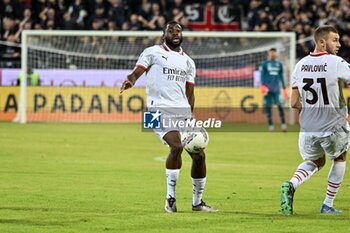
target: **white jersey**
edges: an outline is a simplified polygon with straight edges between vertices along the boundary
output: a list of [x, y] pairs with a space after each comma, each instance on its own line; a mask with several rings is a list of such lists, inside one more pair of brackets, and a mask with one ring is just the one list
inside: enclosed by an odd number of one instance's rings
[[186, 94], [186, 83], [195, 84], [195, 78], [196, 70], [194, 61], [180, 49], [180, 52], [176, 52], [169, 49], [167, 45], [163, 44], [164, 45], [156, 45], [145, 49], [137, 61], [136, 65], [146, 71], [146, 81], [147, 103], [147, 107], [167, 107], [190, 108]]
[[307, 132], [317, 136], [327, 136], [334, 132], [340, 128], [347, 128], [347, 110], [342, 91], [343, 81], [350, 81], [350, 65], [340, 57], [323, 52], [318, 54], [311, 54], [303, 58], [297, 63], [291, 78], [291, 84], [293, 89], [298, 89], [301, 98], [302, 110], [299, 117], [300, 119], [301, 132]]

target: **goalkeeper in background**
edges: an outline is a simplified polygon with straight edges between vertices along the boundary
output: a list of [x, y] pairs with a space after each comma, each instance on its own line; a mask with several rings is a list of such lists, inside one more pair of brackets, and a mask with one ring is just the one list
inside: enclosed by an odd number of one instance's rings
[[280, 83], [281, 83], [283, 89], [282, 91], [284, 99], [288, 99], [288, 95], [285, 84], [283, 66], [281, 62], [277, 60], [277, 52], [275, 48], [271, 48], [268, 52], [268, 59], [262, 63], [260, 68], [261, 86], [262, 95], [264, 96], [264, 110], [267, 116], [268, 123], [269, 127], [269, 131], [274, 132], [274, 127], [272, 117], [272, 105], [275, 104], [277, 105], [281, 122], [281, 130], [285, 133], [287, 130], [287, 126], [285, 120], [285, 115], [284, 110], [282, 104], [280, 100], [280, 88], [281, 90]]

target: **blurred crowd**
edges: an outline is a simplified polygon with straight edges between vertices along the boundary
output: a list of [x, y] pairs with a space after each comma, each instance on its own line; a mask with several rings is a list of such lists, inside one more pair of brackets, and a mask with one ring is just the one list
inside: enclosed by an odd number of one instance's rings
[[189, 24], [193, 15], [193, 6], [204, 5], [203, 10], [207, 4], [227, 6], [227, 14], [236, 14], [241, 31], [296, 31], [298, 41], [297, 48], [297, 54], [298, 58], [305, 56], [312, 50], [313, 44], [311, 36], [314, 29], [318, 26], [326, 24], [334, 25], [340, 31], [342, 48], [340, 54], [349, 61], [350, 55], [350, 0], [214, 0], [210, 1], [186, 0], [0, 0], [0, 44], [1, 48], [0, 55], [0, 62], [9, 59], [20, 59], [20, 47], [7, 46], [12, 43], [20, 43], [21, 32], [25, 29], [36, 30], [34, 29], [54, 30], [58, 29], [65, 30], [161, 30], [168, 20], [175, 20], [181, 23], [186, 30], [192, 30]]
[[326, 24], [335, 26], [341, 35], [341, 43], [343, 47], [341, 50], [339, 55], [349, 60], [350, 56], [350, 0], [277, 0], [251, 0], [247, 13], [248, 29], [250, 31], [293, 31], [296, 33], [298, 42], [297, 47], [297, 57], [300, 58], [310, 53], [313, 48], [312, 35], [315, 28]]

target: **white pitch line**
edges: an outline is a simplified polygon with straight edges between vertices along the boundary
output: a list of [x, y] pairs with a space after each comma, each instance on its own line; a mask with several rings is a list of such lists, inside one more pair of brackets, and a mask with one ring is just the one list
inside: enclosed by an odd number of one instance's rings
[[166, 155], [164, 156], [159, 156], [154, 158], [154, 160], [162, 162], [165, 162], [166, 160]]

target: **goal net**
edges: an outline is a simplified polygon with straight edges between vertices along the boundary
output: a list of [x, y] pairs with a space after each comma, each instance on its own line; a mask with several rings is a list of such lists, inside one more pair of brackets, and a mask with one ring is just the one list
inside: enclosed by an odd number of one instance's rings
[[[112, 31], [24, 31], [22, 35], [22, 52], [21, 71], [24, 77], [21, 81], [19, 112], [18, 117], [22, 123], [35, 121], [122, 122], [140, 122], [146, 107], [145, 76], [141, 77], [133, 88], [119, 95], [119, 88], [126, 77], [133, 69], [140, 54], [146, 47], [162, 43], [162, 32]], [[295, 64], [295, 34], [291, 33], [272, 32], [268, 33], [238, 32], [186, 32], [182, 46], [185, 52], [194, 59], [197, 68], [195, 94], [196, 98], [195, 109], [196, 118], [214, 118], [229, 122], [265, 122], [260, 91], [259, 65], [266, 59], [268, 49], [273, 47], [277, 49], [279, 56], [279, 60], [283, 63], [287, 85], [289, 85], [290, 70]], [[33, 85], [27, 74], [28, 69], [38, 74], [40, 81], [40, 85]]]

